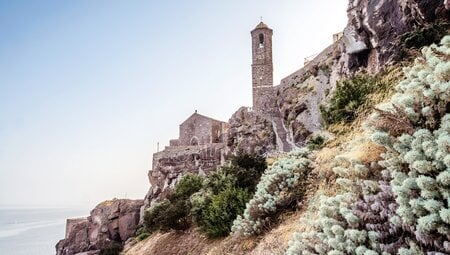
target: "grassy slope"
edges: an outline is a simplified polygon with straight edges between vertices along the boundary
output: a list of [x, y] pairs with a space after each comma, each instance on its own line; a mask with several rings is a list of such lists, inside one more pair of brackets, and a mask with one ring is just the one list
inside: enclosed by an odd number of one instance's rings
[[259, 255], [270, 254], [283, 254], [293, 234], [299, 231], [306, 230], [304, 225], [298, 223], [302, 220], [306, 221], [316, 218], [318, 210], [318, 197], [322, 195], [333, 195], [339, 191], [335, 182], [335, 175], [331, 170], [335, 165], [335, 156], [343, 154], [351, 154], [365, 162], [369, 162], [379, 159], [382, 149], [376, 145], [364, 139], [362, 125], [372, 111], [374, 105], [389, 99], [393, 92], [393, 88], [402, 77], [401, 65], [390, 68], [382, 75], [382, 79], [389, 83], [389, 89], [370, 95], [368, 102], [358, 109], [359, 115], [351, 124], [333, 124], [327, 129], [336, 136], [327, 142], [324, 147], [313, 155], [315, 167], [313, 171], [313, 176], [309, 181], [310, 188], [305, 200], [299, 206], [297, 211], [285, 213], [279, 216], [278, 223], [273, 225], [271, 229], [261, 236], [246, 238], [233, 235], [219, 239], [210, 240], [196, 229], [192, 229], [182, 232], [155, 233], [124, 252], [127, 255], [160, 254], [175, 255], [200, 254], [217, 255], [234, 254], [238, 255], [249, 254]]

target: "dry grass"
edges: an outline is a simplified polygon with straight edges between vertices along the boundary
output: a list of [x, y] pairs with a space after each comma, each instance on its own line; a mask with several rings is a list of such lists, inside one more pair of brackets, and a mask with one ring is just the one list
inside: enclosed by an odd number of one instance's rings
[[[393, 94], [393, 87], [401, 77], [400, 67], [395, 67], [388, 71], [384, 79], [388, 79], [391, 85], [386, 91], [370, 95], [368, 102], [359, 110], [358, 117], [351, 124], [333, 124], [327, 129], [335, 135], [334, 139], [328, 141], [322, 149], [314, 153], [313, 157], [314, 163], [314, 168], [307, 183], [308, 189], [303, 201], [299, 205], [299, 209], [295, 212], [282, 213], [278, 219], [279, 224], [275, 224], [272, 229], [259, 236], [245, 237], [233, 235], [220, 239], [208, 239], [196, 229], [183, 232], [156, 233], [133, 246], [124, 254], [129, 255], [155, 254], [162, 255], [198, 255], [202, 254], [213, 255], [270, 255], [283, 254], [295, 232], [309, 232], [313, 227], [309, 224], [302, 224], [298, 222], [311, 222], [319, 217], [319, 197], [323, 195], [333, 196], [341, 192], [340, 188], [335, 182], [336, 176], [332, 170], [336, 165], [336, 156], [342, 155], [357, 159], [366, 164], [380, 160], [380, 155], [384, 152], [383, 148], [366, 139], [367, 135], [363, 130], [362, 125], [372, 111], [375, 105], [385, 101]], [[273, 164], [281, 155], [272, 155], [267, 160], [269, 165]]]
[[165, 233], [156, 232], [144, 240], [139, 242], [124, 253], [126, 255], [142, 255], [146, 254], [171, 255], [205, 254], [213, 247], [217, 245], [222, 239], [216, 239], [212, 240], [208, 238], [195, 229], [191, 229], [186, 231], [180, 232], [173, 231]]

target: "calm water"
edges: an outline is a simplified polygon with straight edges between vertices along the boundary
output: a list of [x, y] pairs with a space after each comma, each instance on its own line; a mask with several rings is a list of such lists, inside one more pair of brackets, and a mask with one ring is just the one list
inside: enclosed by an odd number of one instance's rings
[[77, 217], [89, 214], [89, 210], [57, 209], [0, 209], [0, 255], [50, 255], [55, 254], [55, 245], [60, 239], [64, 238], [65, 232], [65, 222], [66, 218]]

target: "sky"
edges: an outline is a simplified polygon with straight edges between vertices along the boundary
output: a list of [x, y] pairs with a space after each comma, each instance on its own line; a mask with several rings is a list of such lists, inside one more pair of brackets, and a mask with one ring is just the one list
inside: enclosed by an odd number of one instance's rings
[[240, 0], [214, 1], [200, 0], [178, 1], [101, 0], [53, 1], [14, 1], [0, 0], [0, 207], [92, 207], [104, 200], [114, 198], [143, 198], [149, 188], [148, 173], [152, 166], [152, 154], [156, 152], [158, 141], [162, 149], [173, 138], [177, 138], [179, 125], [196, 110], [201, 114], [225, 121], [241, 106], [251, 106], [251, 43], [250, 32], [261, 19], [273, 29], [274, 84], [278, 84], [282, 78], [301, 68], [305, 57], [318, 53], [332, 43], [332, 34], [342, 31], [347, 22], [346, 10], [348, 0], [258, 0]]

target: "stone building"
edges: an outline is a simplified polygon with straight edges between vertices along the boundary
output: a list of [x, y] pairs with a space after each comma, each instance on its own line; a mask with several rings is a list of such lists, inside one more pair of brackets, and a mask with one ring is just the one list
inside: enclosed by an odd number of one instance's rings
[[199, 114], [198, 114], [196, 110], [194, 114], [193, 114], [180, 125], [179, 132], [179, 139], [171, 140], [170, 142], [170, 146], [176, 146], [203, 145], [215, 143], [223, 143], [227, 128], [228, 123], [224, 122]]
[[253, 110], [264, 115], [268, 115], [271, 116], [275, 114], [276, 102], [274, 93], [273, 80], [272, 42], [272, 38], [273, 30], [261, 21], [251, 32], [252, 44], [252, 84], [253, 106]]
[[199, 114], [196, 110], [193, 114], [180, 124], [178, 139], [170, 140], [170, 145], [166, 146], [164, 150], [153, 154], [153, 159], [152, 170], [149, 171], [148, 175], [151, 187], [146, 197], [144, 208], [147, 208], [150, 204], [163, 198], [172, 190], [181, 177], [187, 173], [204, 174], [215, 170], [219, 165], [223, 164], [226, 158], [226, 136], [228, 129], [228, 123]]

